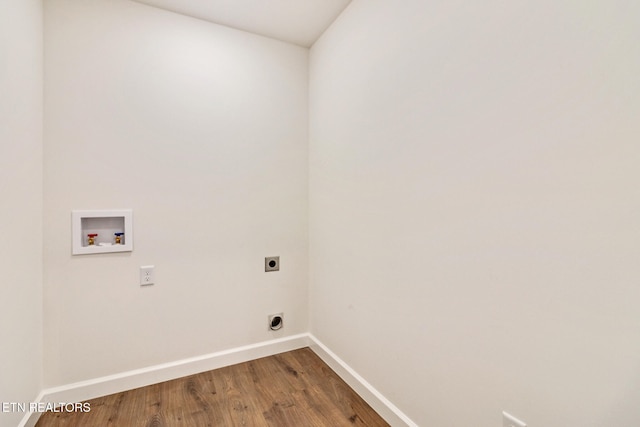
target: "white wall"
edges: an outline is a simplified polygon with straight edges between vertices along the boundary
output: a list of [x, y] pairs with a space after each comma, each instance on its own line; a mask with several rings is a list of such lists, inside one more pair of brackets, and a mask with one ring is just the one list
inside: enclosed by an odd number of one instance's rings
[[[42, 376], [42, 129], [42, 5], [40, 0], [9, 0], [0, 2], [0, 201], [0, 226], [2, 241], [0, 248], [0, 325], [2, 325], [0, 359], [0, 402], [32, 402], [40, 392]], [[24, 413], [0, 413], [0, 426], [16, 426]]]
[[640, 289], [638, 278], [640, 259], [640, 143], [640, 26], [640, 4], [626, 1], [450, 2], [355, 0], [310, 51], [310, 223], [311, 331], [421, 426], [498, 426], [504, 409], [534, 426], [640, 426]]
[[[61, 385], [307, 331], [307, 49], [226, 28], [125, 0], [92, 1], [48, 0], [45, 4], [45, 235], [45, 387]], [[133, 208], [134, 252], [118, 254], [71, 256], [70, 215], [72, 209]], [[155, 264], [157, 285], [145, 288], [138, 286], [138, 266]], [[267, 313], [285, 312], [285, 329], [276, 333], [267, 330]], [[264, 256], [281, 255], [281, 272], [264, 274]]]

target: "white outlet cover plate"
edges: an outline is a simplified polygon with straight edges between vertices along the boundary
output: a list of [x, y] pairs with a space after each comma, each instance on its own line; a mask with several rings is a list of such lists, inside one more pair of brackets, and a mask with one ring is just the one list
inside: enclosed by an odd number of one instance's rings
[[503, 411], [502, 413], [503, 417], [503, 427], [526, 427], [526, 423]]
[[155, 273], [154, 268], [156, 268], [152, 265], [149, 265], [145, 266], [141, 266], [140, 269], [140, 285], [145, 286], [149, 285], [153, 285], [155, 282]]

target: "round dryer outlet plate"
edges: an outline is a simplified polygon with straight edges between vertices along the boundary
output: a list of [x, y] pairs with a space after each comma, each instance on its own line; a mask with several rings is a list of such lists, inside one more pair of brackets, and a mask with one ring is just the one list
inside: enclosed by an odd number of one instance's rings
[[273, 331], [280, 330], [283, 326], [283, 313], [279, 313], [277, 314], [273, 314], [268, 316], [269, 322], [269, 329]]
[[271, 257], [265, 257], [265, 272], [279, 271], [280, 264], [279, 260], [279, 256], [273, 256]]

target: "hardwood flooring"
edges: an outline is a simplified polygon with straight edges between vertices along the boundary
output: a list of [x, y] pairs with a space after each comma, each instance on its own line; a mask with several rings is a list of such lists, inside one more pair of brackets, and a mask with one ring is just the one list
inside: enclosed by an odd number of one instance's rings
[[375, 427], [389, 425], [319, 358], [308, 347], [293, 351], [128, 391], [90, 400], [90, 412], [57, 413], [49, 412], [43, 414], [35, 427], [90, 427], [94, 426], [125, 427], [160, 427], [175, 426], [196, 427], [267, 426], [271, 427], [360, 426]]

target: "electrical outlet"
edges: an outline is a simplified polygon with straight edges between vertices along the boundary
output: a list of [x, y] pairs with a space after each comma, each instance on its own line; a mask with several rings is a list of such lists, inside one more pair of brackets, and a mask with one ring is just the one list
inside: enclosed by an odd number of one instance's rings
[[503, 411], [502, 413], [503, 417], [503, 427], [526, 427], [526, 423]]
[[149, 285], [153, 285], [155, 282], [155, 272], [154, 268], [156, 268], [152, 265], [148, 265], [150, 266], [141, 266], [140, 269], [140, 285], [144, 286]]
[[279, 256], [273, 256], [271, 257], [265, 257], [265, 272], [279, 271], [280, 264], [279, 263]]

